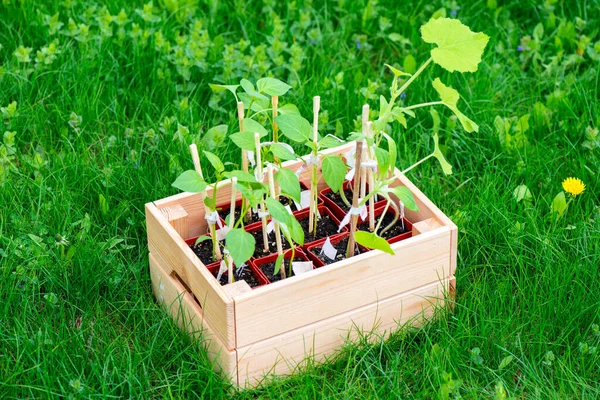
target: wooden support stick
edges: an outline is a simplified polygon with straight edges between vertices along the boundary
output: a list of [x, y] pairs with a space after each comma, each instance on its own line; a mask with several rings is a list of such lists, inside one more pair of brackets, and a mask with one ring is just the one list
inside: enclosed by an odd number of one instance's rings
[[[375, 212], [374, 208], [375, 202], [375, 196], [372, 196], [369, 200], [369, 228], [372, 233], [375, 228]], [[367, 169], [367, 176], [369, 188], [369, 193], [372, 191], [375, 185], [374, 178], [374, 171], [371, 169]], [[367, 125], [367, 129], [366, 133], [368, 138], [373, 138], [372, 122], [368, 120]], [[366, 157], [369, 161], [373, 160], [373, 155], [370, 147], [367, 147], [367, 157]]]
[[[213, 239], [213, 249], [214, 255], [216, 260], [222, 260], [222, 254], [217, 240], [216, 239], [216, 228], [215, 224], [209, 224], [210, 235]], [[195, 144], [190, 144], [190, 150], [194, 165], [196, 171], [200, 176], [203, 180], [203, 175], [201, 167], [197, 148]], [[213, 210], [205, 204], [206, 191], [200, 193], [200, 197], [205, 211], [205, 215], [212, 214]]]
[[[317, 202], [317, 189], [316, 185], [317, 171], [317, 165], [312, 164], [312, 176], [310, 189], [310, 193], [309, 222], [309, 232], [315, 234], [316, 234], [316, 222]], [[313, 96], [313, 142], [316, 150], [318, 139], [318, 118], [320, 106], [320, 96]], [[313, 156], [317, 157], [317, 152], [313, 150]]]
[[[229, 227], [230, 229], [234, 229], [235, 223], [236, 196], [236, 190], [235, 186], [237, 183], [237, 178], [232, 176], [231, 181], [231, 197], [230, 204]], [[233, 276], [233, 260], [230, 254], [228, 254], [227, 264], [228, 266], [228, 283], [232, 283], [234, 281]]]
[[[243, 102], [238, 102], [237, 105], [237, 113], [239, 122], [239, 126], [240, 132], [243, 132], [244, 109], [244, 105]], [[242, 169], [244, 172], [248, 172], [248, 155], [247, 150], [242, 149]]]
[[[267, 172], [270, 194], [273, 199], [277, 199], [277, 195], [276, 195], [274, 182], [273, 171], [273, 167], [270, 163], [267, 167]], [[277, 254], [279, 255], [283, 254], [283, 250], [282, 245], [280, 227], [278, 221], [273, 221], [274, 225], [274, 231], [276, 236]], [[285, 279], [286, 277], [284, 265], [282, 265], [280, 269], [280, 273], [281, 279]]]
[[[361, 165], [360, 170], [355, 170], [356, 174], [360, 173], [360, 178], [361, 182], [360, 187], [360, 197], [364, 198], [366, 194], [367, 176], [367, 172], [366, 167]], [[368, 104], [364, 104], [362, 110], [362, 122], [361, 126], [362, 134], [366, 137], [368, 137], [368, 125], [369, 108]], [[363, 150], [361, 162], [365, 162], [367, 159], [367, 152]], [[367, 150], [367, 141], [363, 139], [363, 148]]]
[[273, 142], [278, 142], [278, 126], [276, 122], [275, 123], [275, 119], [278, 115], [278, 96], [272, 96], [271, 101], [272, 101], [273, 129]]
[[[346, 259], [354, 256], [355, 239], [354, 234], [356, 230], [357, 226], [358, 219], [358, 215], [351, 214], [351, 223], [349, 240], [346, 255]], [[357, 209], [359, 204], [358, 200], [359, 196], [360, 174], [355, 175], [353, 190], [354, 189], [352, 205], [352, 209]], [[357, 171], [360, 166], [360, 162], [362, 155], [362, 141], [357, 141], [356, 145], [355, 160], [355, 171]]]
[[[255, 140], [255, 144], [256, 152], [255, 156], [256, 158], [256, 167], [257, 175], [260, 179], [263, 173], [262, 168], [261, 150], [260, 139], [260, 134], [256, 131], [254, 135]], [[267, 230], [267, 218], [265, 214], [266, 210], [264, 201], [261, 201], [260, 206], [260, 210], [263, 215], [261, 220], [262, 222], [263, 239], [264, 245], [264, 251], [269, 253], [269, 246]]]

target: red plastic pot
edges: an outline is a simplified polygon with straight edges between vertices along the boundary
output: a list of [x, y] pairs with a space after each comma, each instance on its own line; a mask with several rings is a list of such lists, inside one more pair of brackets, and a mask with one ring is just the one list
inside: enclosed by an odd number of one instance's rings
[[[259, 268], [258, 269], [251, 261], [247, 261], [245, 267], [258, 282], [258, 285], [250, 287], [253, 289], [259, 287], [263, 285], [269, 284], [269, 281]], [[220, 261], [208, 265], [207, 268], [215, 278], [218, 274], [220, 267]], [[228, 273], [224, 272], [221, 278], [221, 283], [222, 285], [227, 283]], [[235, 279], [240, 279], [236, 276], [238, 272], [234, 265], [234, 275]]]
[[[321, 191], [319, 196], [322, 200], [325, 205], [333, 212], [335, 216], [341, 220], [347, 214], [348, 210], [341, 207], [334, 201], [328, 196], [332, 191], [331, 188], [327, 187]], [[354, 181], [346, 181], [343, 185], [343, 190], [351, 190]], [[385, 206], [387, 200], [383, 199], [375, 202], [375, 209], [381, 206]], [[348, 197], [348, 201], [351, 202], [352, 201], [352, 197]], [[368, 191], [368, 185], [367, 187], [367, 193]]]
[[[329, 236], [330, 238], [339, 235], [348, 231], [347, 227], [343, 227], [341, 231], [337, 233], [337, 227], [339, 227], [340, 221], [325, 205], [319, 205], [318, 208], [319, 213], [321, 216], [325, 215], [329, 216], [331, 220], [335, 223], [336, 227], [336, 233]], [[295, 212], [293, 214], [299, 222], [305, 219], [309, 219], [310, 209], [303, 209], [303, 210]], [[307, 238], [305, 234], [305, 242], [302, 248], [307, 249], [311, 245], [321, 243], [325, 241], [327, 237], [319, 238], [315, 240], [311, 241], [307, 241]]]
[[[280, 277], [279, 274], [271, 278], [269, 274], [263, 270], [262, 266], [266, 264], [273, 263], [277, 260], [278, 254], [275, 253], [255, 260], [253, 262], [254, 266], [260, 270], [267, 278], [269, 282], [273, 282], [280, 281]], [[310, 261], [300, 247], [297, 247], [294, 251], [294, 261]], [[284, 260], [286, 260], [286, 273], [289, 266], [289, 261], [293, 252], [289, 249], [284, 252]], [[313, 270], [314, 268], [314, 262], [313, 264]]]
[[[408, 238], [412, 237], [412, 223], [405, 218], [403, 218], [405, 230], [405, 232], [399, 235], [394, 236], [386, 239], [390, 244], [395, 243]], [[377, 219], [382, 216], [385, 209], [385, 202], [375, 208], [375, 225], [377, 225]], [[369, 214], [364, 221], [359, 220], [359, 225], [365, 224], [367, 229], [360, 229], [358, 230], [369, 231], [368, 228]], [[393, 215], [395, 210], [388, 208], [385, 215]], [[386, 224], [382, 223], [378, 231], [381, 232], [381, 230], [385, 228]], [[400, 217], [395, 225], [401, 224]]]
[[[319, 268], [329, 264], [325, 264], [318, 256], [320, 253], [324, 240], [321, 242], [312, 244], [307, 248], [306, 253], [307, 257], [311, 260], [316, 267]], [[349, 232], [345, 232], [335, 236], [330, 237], [331, 244], [335, 247], [338, 243], [349, 237]], [[342, 248], [338, 249], [338, 254], [345, 253], [347, 247]], [[363, 248], [359, 248], [361, 254], [368, 250]]]

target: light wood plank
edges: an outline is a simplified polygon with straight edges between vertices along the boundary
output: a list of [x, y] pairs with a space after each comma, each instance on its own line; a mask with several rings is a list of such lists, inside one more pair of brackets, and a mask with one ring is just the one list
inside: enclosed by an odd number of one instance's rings
[[412, 224], [412, 236], [416, 236], [420, 234], [434, 230], [442, 226], [440, 222], [435, 218], [429, 218]]
[[185, 288], [177, 279], [171, 276], [162, 268], [154, 257], [149, 255], [151, 277], [154, 295], [158, 300], [165, 307], [179, 327], [185, 330], [192, 336], [201, 337], [210, 359], [214, 361], [217, 371], [223, 372], [228, 377], [237, 383], [237, 354], [235, 350], [228, 350], [214, 333], [208, 321], [204, 319], [202, 309]]
[[260, 382], [265, 374], [287, 374], [294, 371], [297, 366], [302, 366], [308, 357], [314, 357], [314, 361], [321, 361], [341, 347], [347, 339], [353, 340], [361, 333], [373, 332], [369, 339], [374, 340], [386, 337], [401, 325], [409, 322], [411, 326], [420, 326], [424, 318], [430, 317], [436, 308], [444, 305], [443, 295], [448, 287], [448, 280], [435, 282], [425, 286], [348, 312], [238, 349], [238, 373], [240, 386], [253, 386]]
[[162, 208], [161, 211], [167, 220], [176, 231], [184, 240], [189, 238], [188, 214], [182, 206], [178, 204]]
[[234, 297], [235, 307], [237, 347], [241, 347], [343, 313], [436, 281], [449, 275], [450, 230], [445, 226], [435, 230], [391, 245], [396, 253], [394, 257], [380, 251], [372, 251], [310, 272], [294, 278], [274, 283]]
[[223, 291], [221, 286], [177, 233], [173, 227], [168, 223], [163, 215], [152, 203], [147, 203], [146, 208], [146, 216], [149, 248], [150, 252], [160, 265], [164, 267], [169, 275], [173, 270], [188, 285], [202, 306], [204, 318], [209, 321], [215, 333], [228, 349], [233, 349], [235, 344], [233, 300]]

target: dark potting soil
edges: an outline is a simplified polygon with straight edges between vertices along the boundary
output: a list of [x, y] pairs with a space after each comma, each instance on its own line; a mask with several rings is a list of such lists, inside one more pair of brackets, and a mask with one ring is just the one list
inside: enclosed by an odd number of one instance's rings
[[[275, 282], [281, 280], [281, 276], [279, 271], [275, 276], [273, 273], [275, 269], [275, 265], [276, 261], [271, 262], [263, 264], [258, 266], [266, 276], [270, 282]], [[285, 267], [286, 275], [289, 279], [288, 271], [289, 272], [290, 261], [287, 257], [281, 267]], [[295, 256], [293, 261], [305, 261], [302, 257]], [[294, 276], [294, 273], [292, 269], [292, 276]]]
[[[349, 205], [348, 207], [343, 201], [339, 193], [333, 193], [332, 191], [327, 193], [324, 196], [330, 199], [336, 204], [343, 210], [345, 210], [349, 209]], [[353, 195], [353, 192], [349, 189], [343, 191], [349, 203], [351, 204]]]
[[[379, 236], [383, 237], [385, 239], [389, 239], [407, 232], [406, 225], [403, 229], [402, 220], [399, 218], [393, 226], [384, 233], [381, 232], [394, 220], [394, 211], [389, 211], [383, 216], [383, 220], [378, 231]], [[357, 229], [363, 231], [369, 232], [369, 222], [368, 217], [366, 220], [361, 222], [357, 225]], [[375, 217], [375, 226], [377, 226], [379, 220], [382, 216], [377, 216], [379, 217]]]
[[[235, 281], [242, 280], [246, 281], [251, 288], [255, 287], [260, 285], [258, 278], [256, 278], [252, 271], [249, 267], [245, 266], [241, 272], [237, 269], [234, 269], [234, 277]], [[228, 284], [228, 273], [223, 273], [219, 281], [222, 286]]]
[[309, 217], [304, 218], [298, 221], [302, 227], [305, 234], [305, 238], [304, 243], [307, 244], [310, 242], [330, 236], [334, 235], [338, 233], [338, 224], [328, 215], [322, 212], [321, 213], [321, 218], [318, 220], [317, 225], [316, 235], [309, 234]]
[[[250, 215], [250, 219], [248, 222], [244, 220], [244, 224], [248, 225], [249, 224], [261, 221], [261, 219], [259, 218], [257, 213], [253, 213], [251, 209]], [[218, 213], [225, 219], [230, 213], [230, 208], [228, 208]], [[236, 206], [235, 215], [235, 219], [237, 222], [240, 217], [241, 213], [241, 208]]]
[[[324, 255], [320, 255], [322, 247], [318, 246], [312, 249], [311, 252], [316, 256], [326, 265], [332, 264], [339, 261], [346, 259], [346, 251], [348, 243], [349, 238], [345, 238], [332, 246], [337, 249], [337, 253], [335, 259], [336, 260], [332, 260], [323, 254]], [[355, 255], [360, 254], [360, 250], [358, 246], [356, 246], [355, 251]]]
[[[256, 243], [255, 246], [255, 250], [253, 256], [257, 258], [261, 257], [277, 252], [277, 246], [275, 236], [275, 231], [271, 232], [268, 236], [269, 240], [269, 251], [264, 252], [264, 247], [263, 232], [262, 228], [250, 233], [254, 238]], [[283, 250], [290, 248], [289, 244], [283, 235], [281, 235], [282, 245]]]
[[[206, 265], [210, 264], [217, 261], [213, 259], [212, 249], [213, 247], [212, 240], [206, 240], [197, 244], [192, 244], [190, 247], [198, 257], [200, 261]], [[220, 243], [221, 251], [223, 251], [223, 247]]]

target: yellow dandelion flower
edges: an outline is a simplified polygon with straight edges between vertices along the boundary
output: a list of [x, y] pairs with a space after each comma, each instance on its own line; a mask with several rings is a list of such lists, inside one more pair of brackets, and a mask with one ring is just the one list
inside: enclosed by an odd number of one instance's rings
[[580, 195], [580, 194], [584, 192], [585, 188], [585, 184], [578, 178], [577, 178], [570, 177], [565, 179], [562, 183], [562, 185], [565, 191], [574, 196]]

